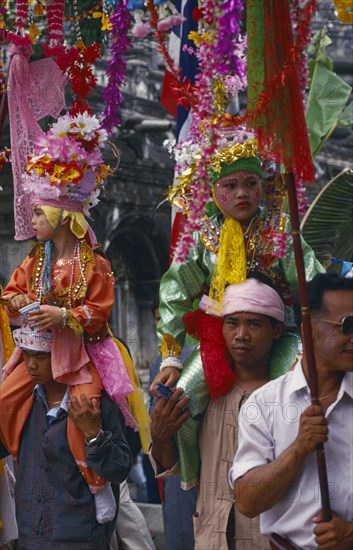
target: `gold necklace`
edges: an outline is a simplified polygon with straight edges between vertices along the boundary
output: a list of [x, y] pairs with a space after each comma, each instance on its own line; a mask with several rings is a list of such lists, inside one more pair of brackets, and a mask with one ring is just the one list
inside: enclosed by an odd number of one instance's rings
[[61, 399], [57, 401], [47, 400], [48, 402], [48, 404], [55, 405], [57, 405], [61, 403], [62, 401], [62, 399]]
[[335, 391], [330, 393], [325, 396], [319, 397], [318, 398], [319, 401], [327, 399], [329, 397], [333, 396], [333, 395], [338, 393], [339, 390], [335, 390]]

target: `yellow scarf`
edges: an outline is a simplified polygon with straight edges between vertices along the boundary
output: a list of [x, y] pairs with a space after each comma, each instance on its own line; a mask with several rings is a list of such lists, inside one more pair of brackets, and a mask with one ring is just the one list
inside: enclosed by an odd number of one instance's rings
[[[62, 220], [64, 220], [68, 217], [70, 220], [70, 230], [78, 239], [82, 239], [85, 235], [88, 228], [88, 224], [82, 212], [72, 212], [67, 210], [63, 210]], [[47, 206], [45, 205], [40, 207], [43, 211], [48, 221], [55, 230], [59, 221], [62, 209], [57, 207]]]
[[221, 230], [217, 259], [213, 276], [211, 282], [210, 297], [222, 304], [223, 296], [226, 286], [232, 284], [238, 284], [242, 282], [246, 279], [246, 254], [243, 231], [239, 222], [231, 218], [227, 217]]

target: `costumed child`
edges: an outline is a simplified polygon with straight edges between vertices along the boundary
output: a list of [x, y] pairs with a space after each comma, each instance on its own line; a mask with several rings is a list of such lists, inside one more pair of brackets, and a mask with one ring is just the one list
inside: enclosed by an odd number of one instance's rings
[[[161, 280], [160, 289], [160, 320], [157, 330], [161, 343], [162, 360], [159, 373], [152, 386], [155, 390], [157, 380], [171, 386], [176, 385], [183, 388], [191, 397], [189, 407], [192, 414], [175, 436], [179, 451], [180, 473], [183, 489], [197, 484], [199, 468], [198, 432], [200, 417], [210, 398], [214, 399], [227, 394], [234, 384], [234, 374], [225, 353], [221, 327], [220, 312], [223, 294], [226, 286], [244, 281], [250, 272], [263, 274], [281, 294], [289, 313], [297, 281], [289, 217], [282, 212], [282, 205], [285, 189], [278, 184], [267, 183], [264, 206], [259, 205], [262, 199], [262, 165], [257, 153], [257, 140], [249, 139], [243, 143], [232, 143], [219, 150], [216, 158], [211, 159], [211, 175], [213, 199], [218, 211], [211, 217], [202, 219], [202, 229], [194, 236], [195, 244], [190, 251], [185, 263], [174, 261]], [[275, 347], [270, 364], [270, 374], [272, 378], [280, 375], [288, 368], [298, 351], [299, 335], [287, 320], [285, 334]], [[311, 279], [316, 273], [324, 271], [310, 247], [302, 240], [307, 279]], [[179, 357], [187, 331], [200, 340], [200, 344], [183, 365]], [[287, 249], [284, 258], [276, 256], [276, 242], [288, 233]], [[200, 306], [207, 314], [195, 309], [194, 303], [201, 300]]]
[[[20, 317], [19, 310], [29, 304], [30, 311], [23, 314], [33, 330], [52, 331], [52, 367], [54, 380], [72, 386], [72, 394], [79, 399], [82, 392], [90, 398], [99, 398], [103, 387], [109, 396], [119, 407], [128, 426], [138, 427], [143, 448], [147, 451], [149, 444], [149, 419], [135, 371], [126, 348], [111, 336], [108, 320], [114, 301], [114, 277], [109, 263], [100, 251], [93, 232], [85, 218], [95, 204], [105, 176], [109, 171], [103, 160], [100, 148], [107, 139], [106, 132], [100, 128], [97, 117], [85, 113], [72, 118], [67, 114], [60, 118], [37, 144], [33, 155], [29, 160], [23, 189], [29, 194], [33, 212], [32, 227], [38, 241], [20, 266], [16, 269], [2, 295], [8, 302], [7, 310], [12, 319]], [[4, 368], [7, 376], [1, 387], [3, 401], [13, 404], [13, 419], [6, 426], [10, 433], [6, 440], [12, 443], [9, 450], [14, 457], [18, 457], [19, 439], [25, 419], [24, 410], [33, 390], [33, 383], [27, 372], [20, 348], [16, 348], [14, 353]], [[83, 434], [68, 423], [68, 438], [73, 455], [92, 492], [97, 494], [106, 482], [87, 466]]]

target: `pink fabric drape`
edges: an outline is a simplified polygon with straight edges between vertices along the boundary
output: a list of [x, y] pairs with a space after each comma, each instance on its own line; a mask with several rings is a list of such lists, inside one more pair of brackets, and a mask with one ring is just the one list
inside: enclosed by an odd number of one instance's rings
[[65, 106], [64, 95], [64, 90], [66, 79], [58, 67], [52, 59], [43, 59], [29, 64], [29, 58], [33, 52], [31, 46], [19, 46], [12, 44], [10, 48], [10, 59], [7, 90], [9, 113], [13, 176], [14, 188], [15, 240], [22, 240], [34, 237], [31, 222], [32, 216], [28, 196], [23, 191], [23, 183], [22, 176], [26, 168], [28, 156], [33, 153], [35, 141], [44, 134], [37, 121], [48, 115], [56, 118]]

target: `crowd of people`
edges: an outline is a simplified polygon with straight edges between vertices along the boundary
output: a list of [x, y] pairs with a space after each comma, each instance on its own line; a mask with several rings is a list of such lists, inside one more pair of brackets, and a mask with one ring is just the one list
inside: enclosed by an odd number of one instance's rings
[[[184, 264], [175, 260], [161, 280], [159, 302], [154, 307], [160, 314], [157, 329], [162, 350], [152, 367], [150, 419], [141, 395], [138, 379], [127, 347], [110, 333], [109, 317], [114, 301], [114, 276], [84, 216], [87, 182], [72, 189], [59, 183], [57, 196], [50, 195], [43, 176], [27, 187], [33, 211], [32, 225], [38, 242], [12, 276], [2, 294], [2, 305], [10, 323], [19, 327], [13, 331], [14, 350], [4, 358], [4, 379], [0, 387], [0, 458], [11, 457], [15, 463], [15, 479], [8, 461], [2, 465], [2, 487], [14, 485], [14, 494], [1, 501], [2, 530], [10, 533], [6, 545], [15, 539], [18, 550], [63, 550], [154, 549], [154, 544], [127, 492], [126, 480], [141, 445], [152, 464], [157, 502], [163, 482], [166, 550], [264, 550], [282, 539], [283, 548], [334, 550], [353, 550], [353, 278], [325, 272], [311, 248], [302, 240], [316, 364], [318, 396], [313, 404], [306, 346], [301, 346], [303, 312], [297, 295], [293, 298], [298, 286], [289, 218], [282, 211], [282, 193], [275, 193], [278, 180], [265, 183], [255, 140], [228, 148], [228, 154], [210, 168], [215, 215], [206, 219]], [[315, 450], [324, 443], [332, 516], [323, 517]], [[288, 232], [287, 252], [281, 259], [276, 254], [273, 232]], [[9, 339], [8, 326], [1, 316], [3, 337]], [[190, 346], [185, 345], [187, 332], [193, 340]], [[16, 522], [10, 505], [15, 502]]]

